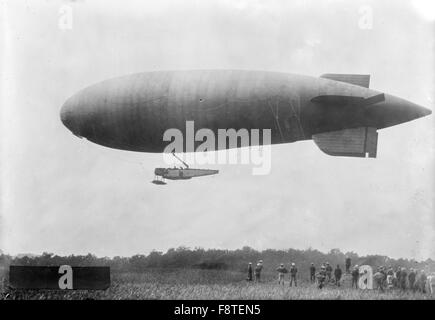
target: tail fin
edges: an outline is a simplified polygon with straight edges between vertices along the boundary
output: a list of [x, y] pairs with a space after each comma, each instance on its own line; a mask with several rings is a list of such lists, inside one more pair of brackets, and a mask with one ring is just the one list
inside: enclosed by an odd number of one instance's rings
[[338, 131], [321, 133], [319, 134], [313, 135], [313, 139], [317, 146], [325, 153], [329, 155], [336, 156], [361, 157], [367, 157], [376, 158], [377, 148], [377, 141], [378, 135], [376, 128], [364, 127], [359, 127], [361, 128], [346, 129]]
[[360, 86], [362, 87], [369, 88], [370, 80], [370, 75], [350, 74], [324, 74], [319, 77], [342, 82]]

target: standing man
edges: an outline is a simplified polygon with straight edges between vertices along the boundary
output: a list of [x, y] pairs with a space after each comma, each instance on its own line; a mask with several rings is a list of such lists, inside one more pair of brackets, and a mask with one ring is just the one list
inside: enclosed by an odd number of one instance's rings
[[331, 265], [330, 267], [330, 265], [327, 261], [326, 266], [326, 272], [328, 284], [330, 281], [332, 276], [332, 272], [333, 270]]
[[408, 273], [408, 278], [409, 288], [414, 291], [415, 291], [415, 286], [416, 274], [414, 269], [412, 268], [411, 267], [409, 274]]
[[386, 283], [387, 275], [387, 271], [385, 266], [381, 266], [381, 271], [379, 272], [381, 272], [383, 276], [383, 280], [384, 284]]
[[321, 289], [323, 288], [326, 277], [326, 268], [323, 264], [320, 269], [320, 271], [317, 276], [318, 286], [319, 289]]
[[313, 283], [315, 282], [315, 275], [316, 269], [313, 262], [312, 264], [311, 262], [310, 271], [310, 282]]
[[401, 266], [397, 267], [395, 275], [396, 281], [396, 287], [399, 288], [400, 288], [401, 278], [401, 267], [399, 267]]
[[400, 286], [402, 290], [406, 290], [406, 283], [407, 277], [407, 273], [405, 268], [402, 268], [400, 274]]
[[419, 289], [420, 289], [422, 293], [426, 293], [426, 288], [427, 276], [424, 270], [422, 270], [419, 279]]
[[434, 274], [429, 274], [429, 276], [427, 276], [427, 281], [426, 281], [428, 289], [428, 294], [432, 295], [433, 293], [433, 286], [435, 278]]
[[392, 290], [394, 286], [393, 283], [393, 281], [394, 275], [390, 273], [388, 273], [387, 276], [387, 282], [386, 280], [387, 285], [387, 289]]
[[252, 269], [252, 264], [253, 263], [249, 262], [248, 267], [248, 274], [247, 281], [252, 281], [253, 270]]
[[283, 263], [282, 262], [278, 268], [277, 267], [278, 277], [278, 284], [281, 284], [281, 282], [284, 286], [284, 276], [287, 272], [288, 274], [288, 270], [285, 268]]
[[263, 267], [262, 260], [260, 260], [257, 264], [254, 271], [255, 273], [255, 280], [256, 282], [260, 282], [261, 278], [261, 272]]
[[384, 286], [386, 273], [384, 271], [382, 266], [380, 266], [377, 271], [373, 276], [373, 278], [379, 291], [384, 292]]
[[351, 274], [352, 276], [352, 288], [353, 288], [355, 284], [355, 286], [356, 290], [358, 287], [359, 271], [358, 265], [355, 265], [354, 269], [353, 269]]
[[295, 265], [295, 263], [291, 263], [290, 274], [291, 277], [290, 284], [291, 287], [294, 280], [295, 286], [296, 288], [297, 286], [297, 279], [296, 281], [297, 271], [298, 271]]
[[350, 257], [347, 257], [345, 260], [346, 273], [350, 273], [351, 259]]
[[334, 269], [335, 282], [338, 287], [340, 286], [340, 282], [342, 274], [342, 271], [339, 265], [338, 264], [335, 270]]

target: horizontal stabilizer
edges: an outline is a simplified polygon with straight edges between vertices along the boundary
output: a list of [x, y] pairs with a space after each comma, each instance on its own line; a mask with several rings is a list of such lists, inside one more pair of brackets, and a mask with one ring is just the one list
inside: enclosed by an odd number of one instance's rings
[[330, 95], [320, 95], [315, 97], [310, 100], [313, 102], [328, 105], [340, 106], [343, 105], [351, 105], [368, 106], [385, 100], [385, 97], [383, 93], [367, 98], [360, 97], [356, 96]]
[[368, 157], [375, 158], [377, 151], [377, 139], [378, 135], [376, 128], [366, 127], [360, 127], [358, 128], [346, 129], [338, 131], [321, 133], [312, 136], [313, 139], [317, 146], [325, 153], [329, 155], [336, 156], [363, 157]]
[[382, 93], [368, 98], [366, 99], [364, 99], [363, 104], [366, 106], [368, 106], [376, 103], [385, 101], [385, 97], [384, 93]]
[[324, 74], [319, 77], [342, 82], [360, 86], [362, 87], [369, 88], [370, 80], [370, 75], [350, 74]]
[[340, 105], [357, 104], [361, 104], [365, 99], [362, 97], [351, 96], [335, 95], [321, 95], [315, 97], [310, 100], [313, 102], [328, 105], [333, 105], [337, 106]]

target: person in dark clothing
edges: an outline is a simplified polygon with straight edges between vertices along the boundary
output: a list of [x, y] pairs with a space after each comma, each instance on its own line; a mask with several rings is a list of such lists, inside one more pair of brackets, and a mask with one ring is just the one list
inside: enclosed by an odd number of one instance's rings
[[396, 281], [396, 287], [399, 288], [400, 288], [401, 278], [401, 269], [399, 266], [396, 270], [395, 279], [396, 279], [395, 283]]
[[356, 265], [352, 271], [351, 276], [352, 274], [352, 289], [355, 285], [355, 288], [358, 288], [358, 286], [359, 272], [358, 265]]
[[247, 281], [252, 281], [253, 272], [252, 268], [252, 264], [253, 263], [249, 262], [248, 267], [248, 274]]
[[342, 271], [339, 265], [337, 265], [336, 269], [334, 271], [335, 280], [335, 284], [338, 286], [340, 286], [340, 282], [342, 274]]
[[373, 279], [375, 283], [378, 290], [382, 292], [384, 292], [384, 288], [386, 281], [386, 274], [385, 270], [383, 266], [380, 266], [377, 271], [373, 276]]
[[414, 292], [415, 290], [415, 286], [416, 274], [414, 270], [414, 269], [411, 268], [409, 273], [408, 278], [409, 288], [413, 290]]
[[333, 269], [331, 265], [330, 267], [330, 265], [327, 261], [326, 266], [326, 271], [327, 281], [329, 282], [331, 281], [332, 273]]
[[293, 263], [291, 264], [290, 273], [291, 278], [290, 282], [290, 286], [292, 286], [293, 281], [294, 281], [296, 288], [297, 286], [297, 279], [296, 281], [297, 271], [298, 271], [295, 265], [295, 263]]
[[387, 277], [387, 271], [385, 267], [386, 266], [381, 266], [381, 271], [380, 271], [383, 276], [383, 281], [385, 284]]
[[420, 276], [419, 275], [418, 287], [421, 292], [425, 294], [426, 292], [426, 288], [427, 276], [424, 270], [422, 270]]
[[311, 262], [310, 271], [310, 282], [313, 283], [315, 282], [315, 277], [316, 269], [313, 262], [312, 264]]
[[261, 278], [261, 272], [263, 267], [262, 260], [260, 260], [257, 264], [254, 270], [255, 276], [255, 280], [256, 282], [260, 282]]
[[345, 260], [346, 273], [350, 273], [351, 259], [352, 258], [347, 257]]
[[407, 273], [405, 268], [402, 268], [400, 274], [400, 287], [402, 290], [406, 290]]

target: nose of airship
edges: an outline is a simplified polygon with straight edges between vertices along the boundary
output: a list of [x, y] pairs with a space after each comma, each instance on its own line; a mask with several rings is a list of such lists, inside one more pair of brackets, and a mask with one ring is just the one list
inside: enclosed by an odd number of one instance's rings
[[[88, 140], [105, 146], [116, 147], [125, 143], [123, 139], [131, 132], [132, 123], [135, 121], [130, 118], [123, 116], [123, 111], [127, 110], [127, 115], [131, 114], [122, 102], [122, 98], [110, 96], [110, 92], [102, 90], [100, 85], [81, 90], [65, 101], [60, 111], [60, 118], [63, 124], [75, 135], [80, 138], [84, 138]], [[113, 101], [112, 105], [106, 101]]]
[[73, 96], [66, 101], [61, 108], [60, 113], [60, 117], [62, 122], [72, 133], [81, 138], [82, 136], [80, 133], [80, 119], [79, 114], [77, 108], [76, 98], [77, 97]]
[[431, 114], [433, 112], [426, 108], [401, 98], [391, 95], [385, 94], [385, 102], [378, 103], [369, 108], [372, 116], [377, 124], [377, 127], [380, 128], [388, 127], [417, 119]]

